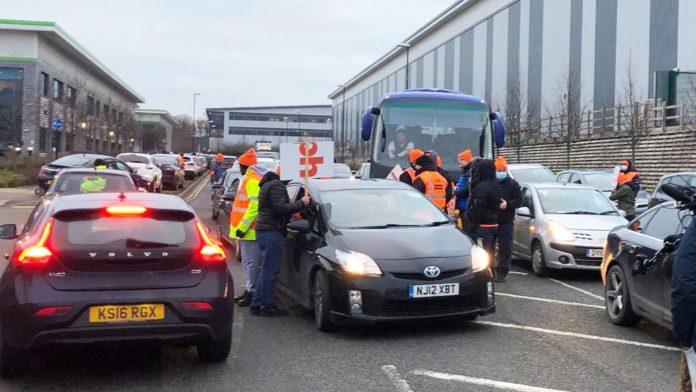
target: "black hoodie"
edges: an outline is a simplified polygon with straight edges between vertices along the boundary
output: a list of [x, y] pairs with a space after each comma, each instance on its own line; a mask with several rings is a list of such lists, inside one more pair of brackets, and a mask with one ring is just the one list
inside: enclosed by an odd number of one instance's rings
[[495, 176], [496, 169], [493, 161], [486, 159], [478, 159], [472, 164], [471, 173], [471, 191], [466, 215], [473, 228], [475, 228], [481, 225], [496, 225], [498, 222], [498, 213], [501, 200], [501, 196], [498, 183]]
[[300, 199], [294, 202], [290, 202], [286, 187], [281, 181], [277, 173], [273, 172], [267, 172], [260, 181], [260, 185], [258, 209], [258, 213], [255, 227], [256, 231], [278, 231], [285, 232], [290, 215], [304, 209], [304, 204]]

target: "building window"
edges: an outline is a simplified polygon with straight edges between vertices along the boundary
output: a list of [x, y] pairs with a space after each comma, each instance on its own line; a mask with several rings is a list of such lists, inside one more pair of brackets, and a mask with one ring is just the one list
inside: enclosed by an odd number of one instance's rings
[[45, 127], [40, 129], [39, 140], [39, 150], [42, 152], [47, 152], [46, 147], [47, 149], [47, 137], [48, 131]]
[[68, 86], [67, 91], [67, 101], [69, 105], [69, 106], [74, 107], [76, 106], [77, 94], [77, 92], [75, 88]]
[[49, 96], [49, 75], [46, 73], [41, 72], [42, 78], [42, 82], [41, 86], [42, 92], [42, 96], [47, 97]]
[[94, 98], [92, 97], [88, 97], [87, 100], [88, 111], [88, 115], [94, 115]]
[[100, 117], [101, 103], [99, 100], [96, 100], [95, 111], [94, 115], [98, 118]]
[[118, 125], [123, 125], [124, 121], [124, 114], [123, 112], [119, 112], [118, 115]]
[[56, 79], [53, 79], [53, 97], [54, 101], [62, 102], [64, 95], [64, 83]]
[[111, 118], [113, 122], [116, 122], [118, 118], [117, 115], [117, 110], [114, 108], [112, 108], [111, 111]]
[[109, 119], [109, 113], [110, 115], [109, 106], [105, 104], [103, 106], [103, 114], [104, 118], [108, 123]]

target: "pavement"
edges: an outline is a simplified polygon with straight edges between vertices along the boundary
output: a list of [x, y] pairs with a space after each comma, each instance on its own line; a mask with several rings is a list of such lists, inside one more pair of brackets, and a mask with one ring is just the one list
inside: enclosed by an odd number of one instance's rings
[[37, 186], [27, 185], [29, 186], [24, 186], [12, 188], [0, 188], [0, 206], [7, 205], [25, 205], [34, 204], [38, 201], [40, 197], [35, 195], [34, 192]]
[[[669, 330], [645, 321], [632, 328], [614, 326], [607, 319], [603, 306], [602, 287], [598, 273], [562, 273], [550, 278], [539, 278], [531, 274], [529, 263], [516, 262], [507, 282], [496, 285], [497, 313], [469, 322], [452, 321], [340, 328], [332, 333], [322, 333], [315, 328], [311, 312], [292, 307], [290, 317], [268, 318], [250, 316], [246, 307], [235, 313], [232, 353], [226, 363], [211, 365], [199, 364], [194, 348], [167, 348], [69, 349], [51, 352], [32, 358], [32, 372], [19, 380], [0, 380], [1, 391], [248, 391], [383, 391], [406, 392], [459, 391], [523, 391], [538, 392], [571, 391], [677, 391], [679, 352]], [[205, 224], [216, 227], [210, 219], [210, 184], [186, 196]], [[30, 210], [6, 206], [0, 208], [1, 221], [25, 219]], [[238, 262], [230, 262], [238, 294], [243, 288], [243, 272]]]

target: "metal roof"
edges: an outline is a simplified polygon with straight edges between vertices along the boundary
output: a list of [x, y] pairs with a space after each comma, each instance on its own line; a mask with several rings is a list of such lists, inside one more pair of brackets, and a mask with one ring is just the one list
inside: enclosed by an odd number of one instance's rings
[[397, 100], [404, 99], [402, 100], [415, 99], [440, 99], [453, 100], [487, 107], [485, 100], [479, 97], [468, 95], [457, 91], [442, 89], [410, 89], [402, 92], [390, 93], [385, 96], [383, 100]]
[[90, 53], [61, 27], [57, 23], [49, 21], [35, 21], [4, 19], [0, 19], [0, 30], [5, 30], [28, 31], [35, 32], [45, 37], [55, 44], [67, 51], [77, 59], [93, 67], [98, 75], [108, 80], [121, 91], [125, 95], [137, 103], [142, 103], [146, 100], [133, 89], [129, 86], [94, 56]]

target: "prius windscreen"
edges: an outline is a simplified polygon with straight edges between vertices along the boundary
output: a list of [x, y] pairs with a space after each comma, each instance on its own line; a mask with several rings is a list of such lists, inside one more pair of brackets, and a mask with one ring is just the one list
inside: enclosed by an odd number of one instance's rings
[[424, 226], [447, 223], [448, 219], [438, 208], [420, 193], [414, 190], [404, 189], [351, 189], [353, 190], [327, 191], [321, 193], [322, 206], [330, 226], [337, 228], [377, 228], [407, 226]]

